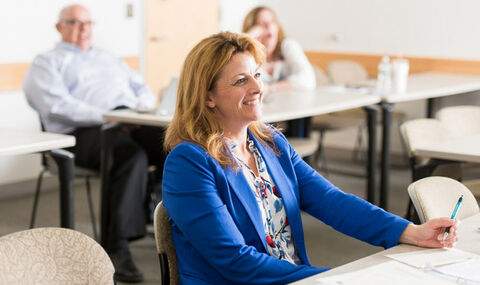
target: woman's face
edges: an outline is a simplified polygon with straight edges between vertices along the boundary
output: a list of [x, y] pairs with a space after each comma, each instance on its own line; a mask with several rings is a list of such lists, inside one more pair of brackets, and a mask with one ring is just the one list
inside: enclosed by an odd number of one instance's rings
[[267, 55], [271, 55], [275, 49], [278, 41], [278, 32], [279, 28], [274, 15], [271, 11], [267, 9], [263, 9], [263, 10], [259, 12], [257, 16], [256, 25], [262, 28], [263, 31], [261, 35], [258, 39], [267, 49]]
[[259, 68], [253, 56], [248, 52], [236, 53], [222, 70], [213, 90], [209, 92], [209, 97], [207, 101], [207, 107], [214, 109], [217, 116], [226, 131], [230, 130], [235, 131], [239, 128], [246, 127], [252, 122], [260, 119], [262, 113], [261, 108], [263, 96], [262, 91], [263, 85], [260, 78]]

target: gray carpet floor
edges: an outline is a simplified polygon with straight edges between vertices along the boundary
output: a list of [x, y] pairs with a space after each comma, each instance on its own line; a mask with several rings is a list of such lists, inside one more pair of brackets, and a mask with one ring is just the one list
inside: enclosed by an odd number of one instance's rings
[[[311, 263], [315, 265], [333, 267], [341, 265], [382, 250], [381, 248], [372, 246], [346, 236], [333, 230], [328, 226], [305, 214], [303, 218], [304, 229], [307, 247]], [[0, 199], [0, 236], [14, 232], [24, 230], [28, 228], [33, 199], [33, 194], [20, 194]], [[156, 254], [153, 236], [148, 236], [131, 244], [132, 254], [139, 268], [144, 272], [146, 279], [143, 284], [160, 284], [159, 265]], [[38, 213], [37, 226], [59, 226], [58, 194], [55, 178], [49, 178], [45, 186], [45, 191], [41, 197]], [[390, 211], [396, 214], [404, 215], [408, 201], [406, 189], [410, 181], [410, 174], [406, 167], [396, 167], [391, 170]], [[76, 207], [75, 211], [76, 229], [93, 237], [83, 180], [75, 183], [75, 197]], [[366, 183], [365, 178], [341, 174], [330, 173], [327, 178], [346, 192], [352, 193], [364, 198]], [[353, 163], [344, 153], [331, 151], [327, 152], [329, 168], [350, 172], [362, 173], [363, 169], [363, 163]], [[18, 192], [24, 192], [26, 187], [34, 187], [33, 181], [12, 185], [0, 186], [0, 193], [16, 191], [15, 187], [20, 188]], [[94, 181], [93, 187], [96, 209], [98, 209], [99, 187], [98, 181]]]

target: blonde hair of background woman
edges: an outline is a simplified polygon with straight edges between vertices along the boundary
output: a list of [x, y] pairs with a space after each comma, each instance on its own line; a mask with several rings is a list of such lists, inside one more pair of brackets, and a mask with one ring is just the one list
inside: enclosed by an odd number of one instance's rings
[[[224, 139], [222, 126], [215, 114], [215, 110], [207, 106], [208, 92], [213, 90], [221, 72], [235, 54], [245, 52], [249, 52], [254, 58], [257, 64], [262, 64], [265, 60], [265, 55], [263, 45], [247, 35], [227, 32], [222, 32], [204, 39], [195, 46], [186, 57], [179, 80], [175, 113], [172, 121], [167, 128], [164, 146], [166, 151], [170, 151], [182, 141], [188, 141], [196, 143], [205, 148], [209, 154], [219, 162], [223, 167], [229, 166], [237, 168]], [[253, 135], [263, 143], [273, 147], [272, 130], [262, 122], [256, 121], [247, 126]]]
[[284, 30], [282, 26], [279, 22], [276, 14], [271, 8], [264, 6], [258, 6], [250, 11], [245, 17], [243, 23], [242, 32], [247, 33], [251, 28], [257, 24], [257, 18], [260, 12], [267, 10], [271, 12], [274, 17], [276, 23], [278, 27], [277, 43], [272, 55], [274, 59], [282, 59], [281, 50], [281, 45], [285, 37]]

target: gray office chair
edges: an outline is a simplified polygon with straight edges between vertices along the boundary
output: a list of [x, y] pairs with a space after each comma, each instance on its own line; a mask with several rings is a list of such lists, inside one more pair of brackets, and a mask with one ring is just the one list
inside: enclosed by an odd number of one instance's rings
[[161, 285], [176, 285], [179, 283], [176, 254], [172, 239], [171, 226], [169, 221], [170, 219], [166, 210], [161, 201], [155, 209], [154, 218], [154, 226], [156, 246], [159, 257], [161, 276]]
[[[65, 150], [56, 150], [57, 151], [42, 152], [42, 156], [41, 160], [42, 168], [37, 180], [33, 206], [31, 215], [30, 224], [29, 228], [32, 229], [35, 225], [38, 206], [41, 190], [43, 178], [44, 174], [47, 172], [53, 175], [58, 175], [58, 168], [56, 162], [54, 158], [57, 155], [69, 155], [73, 157], [73, 153], [69, 152]], [[77, 166], [76, 165], [74, 172], [75, 178], [85, 179], [86, 190], [87, 196], [87, 200], [89, 209], [93, 232], [95, 240], [98, 240], [98, 236], [97, 225], [93, 202], [91, 190], [90, 178], [99, 178], [100, 176], [99, 172], [89, 169]], [[44, 125], [40, 119], [41, 127], [42, 131], [45, 131]], [[57, 152], [60, 151], [61, 154]]]

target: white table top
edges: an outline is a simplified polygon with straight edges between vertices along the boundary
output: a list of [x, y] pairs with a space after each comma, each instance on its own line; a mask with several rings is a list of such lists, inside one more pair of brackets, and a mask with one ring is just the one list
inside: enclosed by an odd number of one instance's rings
[[[263, 109], [264, 107], [263, 120], [266, 122], [274, 122], [301, 118], [345, 110], [376, 104], [380, 102], [380, 97], [375, 95], [363, 94], [354, 92], [346, 93], [341, 93], [333, 92], [323, 89], [318, 89], [311, 91], [297, 91], [272, 94], [265, 98]], [[103, 116], [105, 121], [160, 126], [166, 126], [172, 119], [173, 115], [173, 111], [164, 110], [164, 112], [158, 112], [158, 114], [142, 113], [138, 113], [128, 110], [118, 110], [109, 112]]]
[[0, 155], [16, 155], [32, 153], [68, 147], [75, 146], [75, 140], [74, 136], [42, 132], [34, 132], [9, 130], [1, 129], [0, 132]]
[[420, 73], [410, 75], [408, 80], [406, 93], [400, 94], [389, 94], [383, 97], [383, 101], [390, 103], [395, 103], [409, 101], [432, 98], [454, 95], [480, 90], [480, 76], [476, 75], [455, 74], [432, 72]]
[[480, 134], [471, 136], [458, 138], [425, 146], [421, 146], [415, 149], [414, 151], [416, 155], [421, 157], [430, 158], [442, 159], [466, 162], [480, 163]]
[[[386, 250], [338, 267], [320, 274], [315, 275], [291, 284], [305, 285], [310, 284], [316, 284], [315, 280], [322, 276], [330, 276], [354, 271], [393, 260], [385, 256], [385, 254], [392, 254], [425, 250], [422, 248], [403, 244]], [[464, 219], [458, 228], [458, 240], [455, 247], [462, 250], [480, 255], [480, 233], [479, 229], [480, 225], [480, 214]], [[394, 276], [397, 278], [401, 278], [401, 276]]]

